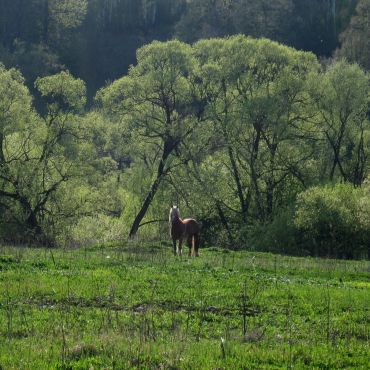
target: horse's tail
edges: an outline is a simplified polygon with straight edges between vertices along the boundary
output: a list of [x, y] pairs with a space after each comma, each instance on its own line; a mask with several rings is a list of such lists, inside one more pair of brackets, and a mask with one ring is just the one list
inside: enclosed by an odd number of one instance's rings
[[192, 251], [192, 255], [194, 255], [198, 257], [199, 255], [200, 237], [199, 233], [195, 233], [193, 236]]

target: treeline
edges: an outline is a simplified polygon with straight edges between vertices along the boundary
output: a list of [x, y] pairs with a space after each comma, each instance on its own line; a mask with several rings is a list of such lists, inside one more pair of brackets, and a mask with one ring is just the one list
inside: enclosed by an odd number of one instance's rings
[[165, 40], [176, 38], [186, 42], [193, 42], [202, 38], [219, 37], [241, 33], [255, 37], [266, 37], [296, 48], [300, 50], [311, 51], [321, 57], [331, 57], [337, 48], [336, 55], [346, 56], [352, 61], [356, 61], [364, 67], [369, 69], [369, 36], [368, 17], [370, 6], [370, 0], [215, 0], [26, 0], [0, 0], [0, 59], [7, 68], [16, 67], [21, 70], [29, 87], [33, 89], [33, 83], [37, 77], [49, 75], [67, 69], [87, 83], [88, 91], [90, 97], [108, 81], [112, 81], [126, 73], [129, 65], [135, 63], [136, 48], [155, 40]]
[[203, 244], [298, 254], [344, 257], [359, 257], [370, 252], [370, 202], [369, 165], [370, 143], [369, 110], [369, 75], [357, 65], [341, 61], [322, 67], [313, 53], [299, 51], [266, 39], [258, 40], [243, 36], [198, 41], [193, 46], [179, 41], [155, 42], [138, 49], [137, 62], [126, 75], [98, 91], [92, 107], [86, 109], [86, 83], [66, 72], [37, 79], [34, 88], [40, 102], [38, 111], [33, 107], [31, 95], [18, 71], [0, 66], [0, 233], [3, 240], [10, 242], [30, 241], [71, 245], [143, 236], [168, 235], [166, 220], [170, 203], [179, 203], [183, 215], [197, 217], [203, 224]]

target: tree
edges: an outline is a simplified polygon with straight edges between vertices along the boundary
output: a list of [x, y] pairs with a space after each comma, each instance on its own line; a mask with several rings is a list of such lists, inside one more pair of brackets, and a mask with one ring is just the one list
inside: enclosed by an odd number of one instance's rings
[[369, 122], [367, 116], [369, 107], [368, 88], [369, 80], [367, 75], [356, 65], [351, 65], [344, 61], [340, 61], [330, 66], [323, 74], [313, 76], [311, 81], [310, 92], [312, 103], [315, 107], [316, 117], [315, 125], [327, 145], [327, 151], [324, 151], [323, 158], [329, 158], [328, 178], [332, 181], [338, 178], [343, 181], [347, 181], [357, 186], [362, 184], [367, 174], [369, 150]]
[[255, 37], [267, 37], [277, 41], [289, 43], [289, 33], [291, 30], [291, 25], [294, 7], [293, 0], [278, 0], [272, 2], [268, 0], [252, 1], [254, 0], [238, 0], [233, 3], [232, 20], [236, 33], [241, 33]]
[[[305, 121], [304, 98], [307, 75], [318, 68], [316, 59], [312, 54], [295, 51], [267, 40], [256, 40], [240, 36], [224, 40], [200, 41], [194, 47], [200, 59], [202, 80], [207, 90], [207, 101], [206, 116], [217, 127], [220, 134], [219, 143], [223, 144], [229, 159], [230, 174], [235, 184], [235, 193], [239, 201], [238, 211], [245, 223], [253, 207], [254, 216], [262, 220], [272, 216], [278, 197], [277, 191], [283, 194], [286, 181], [304, 182], [301, 169], [310, 151], [297, 149], [295, 143], [298, 136], [297, 128]], [[302, 149], [308, 147], [302, 140]]]
[[187, 3], [186, 10], [179, 21], [176, 25], [176, 30], [175, 35], [186, 42], [193, 42], [203, 38], [218, 37], [234, 33], [233, 27], [231, 21], [231, 17], [232, 1], [228, 0], [194, 0]]
[[370, 69], [370, 0], [360, 0], [357, 5], [355, 14], [351, 18], [350, 24], [344, 32], [340, 36], [341, 47], [335, 53], [336, 58], [344, 57], [352, 62], [356, 62], [364, 68], [368, 70]]
[[69, 73], [63, 72], [54, 76], [42, 78], [36, 81], [36, 87], [40, 93], [46, 100], [46, 113], [41, 117], [34, 111], [31, 105], [31, 98], [20, 74], [14, 70], [7, 70], [1, 67], [1, 85], [4, 90], [1, 96], [1, 120], [2, 124], [0, 161], [1, 165], [1, 179], [0, 194], [2, 205], [7, 209], [9, 217], [21, 227], [24, 233], [40, 240], [50, 242], [52, 235], [48, 234], [48, 229], [56, 220], [56, 214], [62, 205], [58, 204], [57, 192], [61, 186], [80, 172], [77, 164], [79, 135], [76, 121], [78, 116], [82, 111], [86, 101], [84, 83], [73, 78]]
[[5, 49], [2, 54], [2, 60], [6, 66], [15, 66], [22, 71], [26, 83], [32, 92], [34, 92], [34, 87], [32, 86], [37, 77], [42, 77], [56, 73], [62, 69], [62, 66], [56, 53], [51, 51], [51, 49], [45, 45], [39, 44], [33, 44], [18, 40], [15, 40], [13, 45], [12, 52], [10, 52]]
[[163, 180], [181, 160], [178, 156], [181, 145], [193, 134], [199, 120], [197, 113], [193, 108], [192, 104], [197, 95], [191, 76], [192, 71], [196, 66], [189, 46], [178, 41], [171, 41], [166, 43], [154, 42], [138, 50], [137, 56], [138, 62], [136, 66], [130, 69], [129, 74], [101, 91], [98, 96], [106, 110], [127, 124], [127, 130], [131, 133], [131, 137], [139, 146], [144, 160], [152, 169], [150, 187], [145, 196], [132, 224], [130, 232], [131, 238], [135, 235], [155, 195]]
[[7, 210], [10, 210], [12, 203], [17, 202], [21, 204], [26, 209], [28, 205], [26, 199], [20, 195], [14, 187], [18, 187], [19, 181], [12, 175], [10, 165], [15, 161], [22, 157], [22, 151], [27, 152], [28, 146], [17, 143], [20, 147], [20, 151], [16, 150], [10, 156], [7, 151], [15, 148], [10, 143], [15, 144], [13, 140], [9, 143], [9, 139], [15, 137], [27, 138], [28, 135], [25, 129], [32, 113], [31, 104], [31, 97], [27, 89], [24, 85], [24, 80], [20, 72], [14, 69], [6, 70], [4, 66], [0, 64], [0, 200], [1, 206], [4, 210], [3, 217], [8, 218]]

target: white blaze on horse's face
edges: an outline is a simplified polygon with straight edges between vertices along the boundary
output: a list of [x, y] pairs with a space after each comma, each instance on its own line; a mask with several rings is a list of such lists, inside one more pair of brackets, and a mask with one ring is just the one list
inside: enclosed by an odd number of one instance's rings
[[171, 222], [173, 222], [180, 218], [179, 209], [176, 207], [178, 206], [173, 206], [170, 210], [170, 217], [169, 217]]

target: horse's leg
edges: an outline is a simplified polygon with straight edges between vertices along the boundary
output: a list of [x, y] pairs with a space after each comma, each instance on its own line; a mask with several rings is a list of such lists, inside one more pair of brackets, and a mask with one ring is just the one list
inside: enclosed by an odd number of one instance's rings
[[175, 237], [172, 237], [173, 247], [174, 256], [178, 255], [177, 254], [176, 239]]
[[182, 254], [182, 245], [183, 241], [182, 237], [180, 237], [179, 242], [179, 253], [180, 257]]
[[199, 249], [200, 239], [199, 234], [194, 234], [194, 244], [195, 256], [198, 257], [199, 257]]
[[187, 243], [186, 243], [189, 249], [189, 257], [191, 257], [192, 253], [192, 252], [193, 237], [192, 236], [188, 236], [187, 239]]

